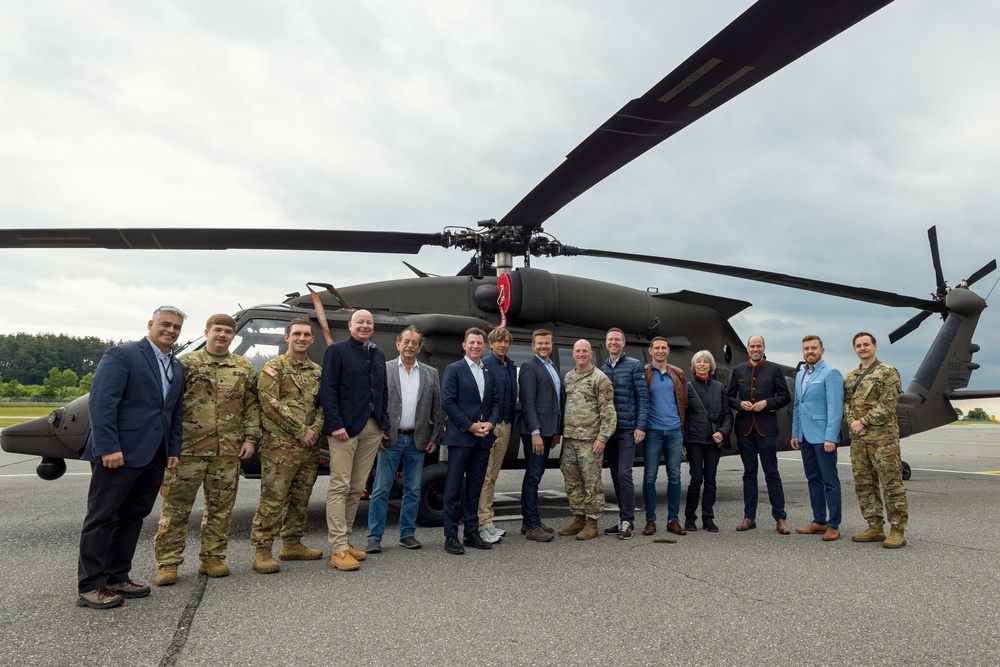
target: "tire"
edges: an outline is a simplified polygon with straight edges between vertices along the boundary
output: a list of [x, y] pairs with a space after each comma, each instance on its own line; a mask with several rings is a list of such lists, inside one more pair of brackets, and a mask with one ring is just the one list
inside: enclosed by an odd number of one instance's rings
[[443, 525], [443, 500], [445, 483], [447, 475], [447, 463], [435, 463], [424, 467], [421, 476], [421, 492], [416, 522], [423, 527], [439, 527]]
[[902, 479], [905, 481], [910, 479], [912, 473], [910, 465], [904, 461], [902, 463]]

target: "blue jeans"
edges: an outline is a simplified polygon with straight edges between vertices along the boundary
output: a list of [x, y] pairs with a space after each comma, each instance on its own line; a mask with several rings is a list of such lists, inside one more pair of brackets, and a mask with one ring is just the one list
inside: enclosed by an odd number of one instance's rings
[[647, 430], [644, 445], [643, 499], [647, 521], [656, 521], [656, 481], [661, 457], [665, 458], [665, 464], [668, 480], [667, 490], [668, 520], [677, 520], [679, 516], [681, 490], [680, 473], [683, 445], [683, 429], [673, 429], [671, 430]]
[[385, 530], [389, 497], [394, 477], [402, 459], [403, 465], [403, 492], [399, 526], [400, 538], [413, 536], [415, 532], [415, 523], [419, 505], [421, 488], [421, 481], [425, 452], [415, 448], [413, 435], [399, 434], [394, 446], [378, 453], [375, 479], [369, 503], [368, 523], [369, 527], [368, 539], [381, 541]]
[[829, 453], [825, 452], [823, 443], [816, 444], [803, 441], [799, 442], [805, 474], [807, 478], [814, 523], [824, 524], [831, 528], [838, 528], [841, 522], [841, 487], [837, 469], [837, 449]]
[[526, 467], [521, 490], [521, 505], [523, 520], [528, 529], [536, 528], [542, 525], [538, 509], [538, 487], [545, 470], [545, 467], [552, 444], [553, 436], [542, 437], [544, 448], [542, 454], [537, 455], [533, 453], [530, 434], [521, 434], [522, 442], [526, 463]]

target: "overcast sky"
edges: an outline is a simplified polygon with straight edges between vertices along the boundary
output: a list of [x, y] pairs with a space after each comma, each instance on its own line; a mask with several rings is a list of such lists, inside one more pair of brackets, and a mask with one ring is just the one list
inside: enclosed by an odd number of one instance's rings
[[[741, 1], [526, 2], [299, 2], [7, 3], [0, 21], [0, 224], [7, 228], [200, 226], [363, 229], [432, 232], [503, 215], [592, 131], [631, 98], [641, 95], [752, 3]], [[566, 244], [751, 266], [923, 297], [935, 288], [925, 229], [938, 225], [944, 271], [952, 286], [999, 254], [1000, 169], [1000, 9], [988, 0], [899, 0], [698, 122], [593, 188], [548, 221], [544, 229]], [[470, 258], [459, 250], [425, 249], [416, 257], [251, 251], [195, 252], [40, 250], [0, 250], [0, 333], [27, 331], [137, 339], [155, 305], [173, 303], [192, 315], [186, 333], [196, 336], [208, 314], [279, 300], [311, 280], [343, 285], [411, 275], [401, 259], [431, 273], [456, 273]], [[855, 365], [849, 337], [863, 327], [881, 338], [880, 358], [899, 367], [906, 385], [939, 327], [936, 317], [895, 346], [886, 335], [915, 312], [678, 270], [592, 259], [535, 259], [535, 267], [666, 292], [689, 289], [744, 299], [755, 305], [732, 320], [739, 334], [764, 333], [770, 358], [793, 365], [800, 357], [799, 340], [808, 331], [824, 336], [828, 361], [845, 370]], [[980, 323], [973, 388], [1000, 387], [998, 308], [987, 308]], [[996, 273], [975, 286], [983, 296], [995, 285]]]

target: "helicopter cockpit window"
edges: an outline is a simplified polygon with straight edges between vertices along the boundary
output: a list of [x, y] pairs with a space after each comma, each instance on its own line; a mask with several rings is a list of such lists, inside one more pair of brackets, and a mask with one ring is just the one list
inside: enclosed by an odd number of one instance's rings
[[[241, 324], [230, 347], [231, 352], [245, 356], [253, 365], [255, 372], [259, 371], [267, 361], [276, 357], [287, 351], [287, 344], [284, 339], [284, 331], [289, 321], [275, 319], [255, 318]], [[181, 355], [196, 351], [204, 348], [206, 342], [204, 336], [186, 345]]]

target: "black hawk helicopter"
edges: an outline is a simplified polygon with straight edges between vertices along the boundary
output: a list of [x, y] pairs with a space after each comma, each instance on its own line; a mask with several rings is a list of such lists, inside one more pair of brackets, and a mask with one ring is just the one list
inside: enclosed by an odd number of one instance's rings
[[[455, 276], [433, 276], [411, 267], [418, 277], [337, 288], [324, 283], [308, 283], [309, 295], [289, 294], [283, 303], [245, 309], [235, 315], [239, 328], [233, 351], [249, 357], [257, 365], [287, 350], [281, 333], [291, 318], [305, 316], [328, 342], [345, 336], [352, 309], [365, 308], [376, 317], [375, 343], [390, 351], [399, 331], [414, 324], [426, 337], [420, 360], [440, 369], [460, 357], [461, 335], [470, 325], [490, 329], [503, 321], [515, 338], [509, 355], [520, 364], [530, 358], [531, 331], [543, 327], [554, 332], [554, 359], [563, 372], [572, 367], [571, 346], [578, 339], [589, 339], [600, 357], [605, 333], [612, 326], [626, 331], [626, 354], [648, 361], [647, 344], [653, 336], [666, 336], [672, 350], [671, 362], [685, 368], [695, 351], [709, 349], [718, 360], [717, 379], [727, 384], [733, 367], [749, 359], [743, 342], [728, 320], [751, 305], [746, 301], [688, 291], [653, 293], [584, 278], [560, 275], [529, 267], [533, 256], [586, 256], [631, 261], [719, 274], [894, 307], [915, 308], [920, 312], [889, 335], [893, 343], [936, 313], [944, 323], [896, 408], [903, 437], [955, 421], [951, 400], [1000, 396], [1000, 390], [964, 391], [977, 364], [971, 358], [979, 348], [971, 340], [986, 301], [968, 288], [997, 267], [994, 259], [951, 290], [941, 268], [935, 228], [928, 230], [937, 289], [927, 299], [735, 266], [564, 245], [542, 230], [542, 225], [559, 210], [600, 181], [698, 119], [891, 2], [887, 0], [838, 0], [808, 4], [793, 0], [760, 0], [638, 99], [631, 100], [574, 149], [560, 165], [499, 220], [481, 220], [475, 228], [447, 228], [440, 232], [178, 228], [144, 229], [42, 229], [0, 230], [0, 248], [263, 249], [415, 254], [428, 245], [475, 252], [472, 260]], [[42, 457], [36, 472], [46, 480], [60, 477], [89, 434], [86, 396], [42, 418], [4, 429], [0, 437], [3, 450]], [[426, 459], [419, 519], [422, 524], [439, 523], [446, 450]], [[507, 448], [505, 467], [524, 467], [518, 441], [513, 437]], [[788, 448], [790, 411], [785, 409], [782, 448]], [[259, 473], [259, 462], [252, 459], [243, 471], [251, 476]], [[322, 361], [322, 345], [313, 346], [313, 359]], [[180, 352], [198, 349], [204, 342], [194, 341]], [[523, 257], [524, 267], [514, 269], [514, 257]], [[784, 366], [791, 384], [796, 367]]]

